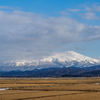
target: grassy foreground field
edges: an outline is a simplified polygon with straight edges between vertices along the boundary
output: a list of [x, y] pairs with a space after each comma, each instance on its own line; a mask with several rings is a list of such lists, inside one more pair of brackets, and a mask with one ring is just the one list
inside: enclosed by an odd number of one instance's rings
[[0, 79], [0, 89], [6, 88], [10, 88], [7, 90], [0, 90], [0, 100], [100, 100], [100, 79], [99, 77], [97, 78], [74, 78], [76, 79], [70, 78], [59, 78], [45, 79], [47, 78], [41, 79], [33, 79], [29, 78], [23, 79], [18, 78], [14, 79]]

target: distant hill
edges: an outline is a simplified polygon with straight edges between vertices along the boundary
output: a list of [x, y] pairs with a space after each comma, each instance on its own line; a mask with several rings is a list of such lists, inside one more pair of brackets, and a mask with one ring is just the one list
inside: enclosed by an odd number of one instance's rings
[[[50, 68], [42, 69], [38, 70], [38, 69], [30, 71], [16, 71], [4, 72], [0, 72], [0, 76], [7, 77], [89, 77], [100, 76], [100, 70], [89, 70], [93, 68], [93, 67], [88, 70], [88, 69], [79, 68], [75, 67], [67, 67], [69, 68], [63, 67], [65, 68]], [[97, 69], [97, 66], [96, 67]]]

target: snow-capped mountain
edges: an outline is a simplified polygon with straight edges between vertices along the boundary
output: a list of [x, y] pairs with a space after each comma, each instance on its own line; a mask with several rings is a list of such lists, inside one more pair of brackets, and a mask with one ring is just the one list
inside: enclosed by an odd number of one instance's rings
[[100, 65], [100, 60], [94, 59], [80, 54], [73, 51], [67, 51], [63, 53], [55, 53], [55, 54], [42, 59], [39, 61], [33, 60], [35, 61], [25, 61], [27, 60], [20, 61], [16, 61], [6, 62], [0, 65], [1, 67], [0, 66], [0, 71], [6, 70], [4, 71], [19, 70], [23, 70], [21, 71], [30, 70], [39, 69], [53, 67], [61, 67], [59, 68], [64, 67], [71, 67], [71, 66], [83, 68], [81, 67], [88, 67], [98, 65]]
[[67, 51], [63, 53], [57, 53], [54, 55], [48, 57], [41, 60], [40, 63], [40, 65], [42, 61], [42, 65], [44, 61], [44, 64], [49, 64], [50, 63], [55, 64], [59, 64], [63, 66], [70, 67], [70, 66], [81, 67], [89, 67], [95, 65], [99, 65], [100, 64], [100, 60], [94, 59], [80, 54], [73, 51]]

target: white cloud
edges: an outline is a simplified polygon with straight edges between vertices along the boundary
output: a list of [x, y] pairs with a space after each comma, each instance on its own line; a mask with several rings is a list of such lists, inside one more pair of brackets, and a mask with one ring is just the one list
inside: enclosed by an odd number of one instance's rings
[[55, 51], [69, 43], [79, 42], [82, 41], [87, 41], [89, 40], [100, 39], [95, 37], [99, 35], [100, 30], [99, 26], [91, 27], [88, 26], [82, 23], [80, 23], [76, 20], [71, 18], [65, 17], [55, 17], [43, 18], [41, 15], [33, 13], [15, 10], [11, 12], [0, 11], [0, 52], [1, 59], [0, 60], [5, 60], [10, 59], [8, 60], [21, 59], [30, 59], [28, 60], [35, 59], [40, 59], [38, 58], [45, 56], [43, 55], [48, 55], [52, 53], [49, 51]]
[[85, 10], [91, 12], [100, 12], [100, 5], [95, 4], [90, 7], [88, 6], [85, 6]]
[[94, 12], [87, 12], [83, 14], [79, 14], [79, 16], [80, 16], [84, 19], [90, 20], [97, 19], [98, 19], [98, 18]]
[[94, 10], [98, 12], [100, 12], [100, 6], [94, 6]]
[[66, 11], [75, 12], [73, 13], [78, 12], [80, 13], [77, 15], [81, 16], [81, 18], [88, 20], [99, 19], [100, 18], [100, 14], [97, 12], [100, 12], [100, 4], [91, 4], [85, 5], [87, 4], [83, 5], [85, 4], [82, 5], [77, 8], [79, 9], [69, 9]]
[[83, 34], [84, 40], [85, 41], [91, 41], [96, 40], [100, 40], [100, 26], [91, 26], [87, 27], [84, 31], [83, 29], [83, 33], [84, 33], [86, 34]]

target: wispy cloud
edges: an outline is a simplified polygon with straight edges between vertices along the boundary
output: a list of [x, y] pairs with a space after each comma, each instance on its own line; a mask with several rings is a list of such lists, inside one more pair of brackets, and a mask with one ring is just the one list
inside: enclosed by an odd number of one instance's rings
[[82, 15], [82, 13], [78, 15], [80, 16], [84, 19], [90, 20], [97, 19], [98, 19], [98, 18], [94, 12], [88, 12], [84, 13]]
[[0, 6], [0, 9], [12, 9], [10, 10], [18, 9], [22, 9], [18, 7], [14, 7], [6, 6]]
[[100, 14], [97, 12], [100, 12], [100, 4], [92, 4], [86, 5], [87, 4], [79, 6], [78, 5], [77, 9], [67, 9], [67, 12], [70, 12], [68, 13], [73, 12], [70, 14], [75, 13], [81, 17], [83, 19], [89, 20], [100, 19]]
[[81, 11], [81, 9], [69, 9], [66, 11], [77, 12]]
[[70, 13], [66, 11], [60, 11], [60, 14], [63, 15], [70, 15]]
[[100, 12], [100, 5], [96, 4], [91, 5], [93, 6], [86, 6], [88, 5], [84, 6], [85, 11], [94, 12]]

